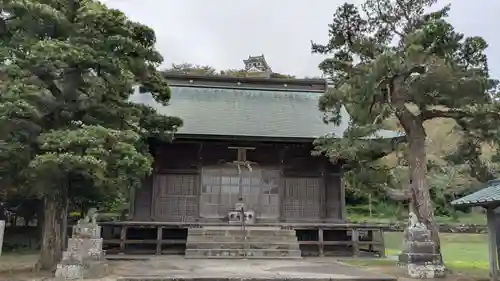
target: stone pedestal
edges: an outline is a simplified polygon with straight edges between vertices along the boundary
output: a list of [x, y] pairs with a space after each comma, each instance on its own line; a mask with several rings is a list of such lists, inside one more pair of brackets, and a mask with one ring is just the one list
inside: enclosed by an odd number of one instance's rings
[[244, 214], [244, 218], [241, 218], [241, 212], [234, 211], [228, 213], [228, 218], [229, 224], [241, 224], [244, 220], [244, 223], [248, 225], [250, 224], [254, 224], [255, 222], [255, 215], [253, 211], [246, 211], [242, 214]]
[[4, 220], [0, 220], [0, 257], [2, 254], [3, 241], [4, 235], [5, 226], [5, 222]]
[[100, 228], [95, 221], [95, 217], [91, 220], [87, 217], [80, 221], [73, 227], [72, 238], [68, 239], [68, 246], [67, 250], [63, 252], [63, 256], [61, 261], [57, 266], [55, 276], [57, 280], [77, 280], [85, 278], [97, 278], [105, 273], [106, 265], [104, 262], [104, 251], [102, 250], [103, 240], [100, 236], [101, 229]]
[[230, 211], [228, 214], [228, 220], [229, 224], [242, 224], [243, 222], [246, 224], [254, 224], [255, 222], [255, 215], [254, 211], [249, 210], [245, 212], [245, 204], [242, 202], [237, 202], [235, 205], [234, 211]]
[[399, 265], [407, 269], [410, 277], [417, 278], [429, 279], [443, 277], [445, 276], [445, 268], [441, 261], [440, 255], [437, 250], [437, 246], [431, 239], [431, 231], [427, 229], [422, 225], [410, 226], [405, 232], [404, 245], [403, 251], [399, 256]]

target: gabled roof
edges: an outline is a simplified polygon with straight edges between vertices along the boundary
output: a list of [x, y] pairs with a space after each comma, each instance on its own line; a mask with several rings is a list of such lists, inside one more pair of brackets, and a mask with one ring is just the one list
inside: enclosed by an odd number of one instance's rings
[[500, 180], [493, 180], [484, 184], [481, 189], [473, 193], [463, 197], [455, 200], [451, 202], [452, 205], [475, 206], [483, 206], [496, 204], [500, 204]]
[[[319, 99], [326, 89], [325, 79], [289, 79], [233, 78], [182, 76], [170, 76], [171, 94], [170, 106], [163, 106], [155, 102], [150, 94], [137, 94], [132, 96], [132, 101], [146, 104], [153, 107], [161, 114], [180, 117], [185, 122], [176, 135], [193, 136], [207, 136], [254, 137], [288, 139], [299, 139], [310, 140], [330, 134], [340, 138], [348, 126], [350, 117], [344, 107], [342, 113], [342, 123], [338, 126], [323, 123], [322, 114], [318, 109], [318, 103]], [[394, 131], [380, 131], [378, 137], [392, 138], [398, 136]]]

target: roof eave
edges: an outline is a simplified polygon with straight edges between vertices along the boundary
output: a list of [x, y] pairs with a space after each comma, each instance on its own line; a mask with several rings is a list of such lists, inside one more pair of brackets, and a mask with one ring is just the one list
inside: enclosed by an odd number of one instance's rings
[[183, 81], [190, 81], [188, 80], [198, 81], [202, 84], [203, 81], [210, 82], [218, 82], [222, 83], [226, 82], [233, 83], [241, 82], [239, 83], [258, 84], [264, 84], [268, 85], [273, 84], [287, 84], [287, 88], [292, 88], [295, 86], [311, 86], [317, 89], [321, 86], [321, 90], [325, 91], [327, 87], [327, 79], [303, 78], [299, 79], [293, 78], [274, 78], [252, 77], [237, 77], [233, 76], [213, 75], [185, 74], [165, 73], [164, 76], [171, 85], [175, 86], [177, 81], [181, 84], [187, 84], [185, 83], [180, 83]]
[[235, 135], [217, 135], [199, 134], [195, 134], [177, 133], [175, 135], [175, 139], [184, 140], [217, 140], [240, 141], [266, 141], [273, 142], [296, 143], [308, 143], [312, 144], [315, 138], [309, 137], [291, 137], [269, 136], [257, 136]]
[[450, 203], [454, 206], [459, 207], [476, 207], [491, 208], [495, 208], [500, 206], [500, 200], [484, 201], [476, 201], [460, 202], [461, 200], [459, 199], [452, 202]]

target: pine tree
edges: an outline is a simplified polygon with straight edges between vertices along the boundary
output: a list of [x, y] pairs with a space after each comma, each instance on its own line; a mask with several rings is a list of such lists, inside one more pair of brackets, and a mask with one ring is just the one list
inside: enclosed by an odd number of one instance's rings
[[484, 141], [497, 139], [498, 131], [492, 121], [499, 117], [496, 99], [498, 82], [489, 76], [486, 56], [484, 52], [488, 44], [481, 37], [466, 37], [456, 31], [446, 19], [451, 6], [429, 11], [436, 0], [367, 0], [360, 8], [347, 3], [338, 8], [329, 27], [328, 42], [324, 45], [312, 43], [313, 53], [330, 54], [320, 65], [321, 70], [332, 79], [333, 86], [321, 99], [320, 108], [325, 114], [326, 121], [335, 123], [339, 120], [341, 105], [345, 106], [352, 117], [352, 121], [342, 140], [329, 137], [318, 140], [318, 150], [332, 157], [344, 157], [356, 161], [363, 161], [358, 151], [365, 151], [370, 148], [370, 142], [360, 138], [373, 134], [378, 130], [385, 128], [387, 119], [395, 118], [405, 134], [408, 148], [407, 159], [410, 171], [411, 184], [409, 185], [413, 212], [432, 232], [432, 238], [439, 247], [439, 239], [426, 174], [428, 170], [425, 146], [426, 134], [423, 123], [434, 118], [453, 118], [467, 133]]

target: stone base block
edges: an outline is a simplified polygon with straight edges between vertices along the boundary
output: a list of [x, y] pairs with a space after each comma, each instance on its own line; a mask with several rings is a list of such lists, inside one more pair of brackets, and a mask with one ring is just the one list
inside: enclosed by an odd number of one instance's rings
[[81, 263], [75, 262], [71, 263], [67, 261], [64, 261], [57, 265], [55, 274], [56, 280], [80, 280], [84, 278], [88, 279], [92, 279], [99, 278], [107, 274], [107, 264], [99, 261], [92, 261]]
[[76, 256], [80, 257], [79, 260], [104, 260], [104, 252], [102, 249], [102, 245], [103, 241], [102, 238], [93, 239], [71, 238], [68, 241], [68, 246], [67, 253], [63, 253], [63, 260], [65, 256]]
[[440, 262], [441, 258], [439, 254], [419, 253], [403, 253], [398, 256], [398, 260], [400, 263], [407, 264], [428, 264], [426, 263], [436, 264]]
[[73, 232], [73, 237], [88, 238], [99, 238], [101, 235], [101, 226], [90, 224], [78, 224], [74, 226], [73, 225], [72, 234]]
[[431, 241], [419, 242], [421, 241], [407, 241], [406, 244], [406, 251], [410, 252], [411, 253], [425, 253], [429, 254], [436, 253], [437, 251], [437, 247], [435, 243]]
[[248, 250], [240, 249], [186, 249], [185, 256], [187, 258], [265, 258], [274, 258], [278, 259], [282, 258], [286, 258], [301, 259], [301, 250], [280, 250], [264, 249], [246, 249]]
[[408, 275], [413, 278], [427, 279], [440, 278], [445, 277], [446, 274], [444, 265], [430, 264], [408, 264], [407, 267], [408, 271]]
[[84, 269], [83, 265], [79, 264], [58, 264], [56, 270], [55, 274], [55, 278], [57, 281], [72, 280], [82, 280], [84, 277]]
[[68, 239], [68, 251], [72, 250], [72, 249], [93, 250], [102, 250], [103, 240], [102, 238], [94, 238], [90, 239], [80, 238], [72, 238]]
[[429, 230], [425, 229], [408, 229], [405, 234], [405, 241], [415, 241], [422, 242], [431, 241], [431, 233]]

